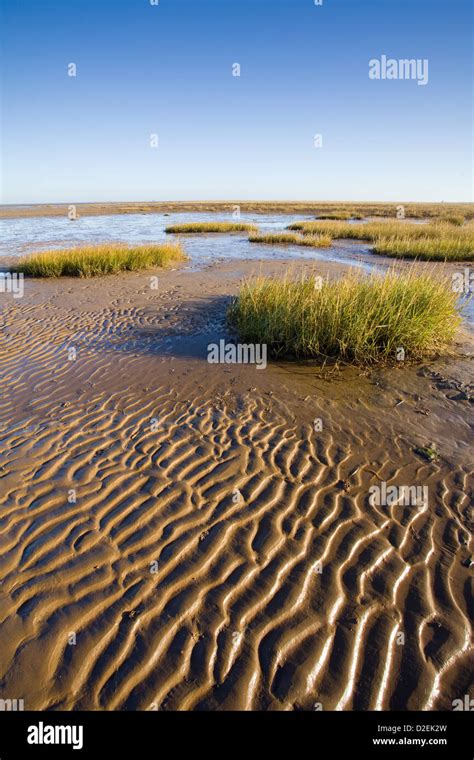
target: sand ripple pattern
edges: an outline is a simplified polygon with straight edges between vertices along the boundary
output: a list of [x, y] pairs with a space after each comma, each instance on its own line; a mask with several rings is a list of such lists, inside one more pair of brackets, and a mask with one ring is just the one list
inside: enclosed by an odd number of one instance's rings
[[[1, 696], [24, 697], [28, 709], [282, 709], [437, 709], [469, 690], [472, 667], [473, 572], [460, 564], [459, 553], [470, 541], [467, 498], [469, 470], [465, 464], [407, 466], [403, 442], [380, 431], [374, 444], [374, 432], [362, 419], [356, 433], [347, 431], [335, 402], [323, 401], [325, 432], [295, 422], [291, 410], [276, 398], [226, 392], [212, 396], [189, 383], [178, 392], [167, 385], [147, 389], [145, 394], [91, 390], [94, 378], [139, 365], [139, 355], [108, 356], [102, 365], [92, 351], [74, 370], [89, 393], [67, 402], [60, 402], [71, 368], [63, 358], [73, 332], [78, 345], [82, 334], [80, 321], [52, 334], [49, 316], [27, 354], [14, 335], [6, 341], [0, 379], [9, 390], [2, 395], [0, 438], [0, 584]], [[429, 508], [369, 505], [367, 488], [380, 480], [400, 484], [422, 482], [430, 486]], [[36, 395], [15, 424], [7, 424], [10, 399], [34, 384]], [[105, 313], [91, 342], [109, 341], [114, 332]], [[118, 322], [130, 322], [130, 313], [122, 313]], [[372, 439], [370, 461], [363, 448]]]

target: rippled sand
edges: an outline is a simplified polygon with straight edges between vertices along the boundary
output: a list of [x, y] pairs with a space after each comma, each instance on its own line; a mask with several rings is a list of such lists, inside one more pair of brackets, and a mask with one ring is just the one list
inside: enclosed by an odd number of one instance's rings
[[[27, 282], [24, 300], [2, 299], [0, 343], [0, 698], [25, 698], [25, 709], [451, 709], [451, 701], [468, 693], [472, 682], [473, 571], [469, 496], [471, 403], [458, 391], [473, 369], [468, 358], [397, 369], [321, 373], [316, 367], [272, 364], [266, 369], [206, 364], [207, 345], [225, 336], [225, 308], [241, 277], [255, 266], [233, 262], [199, 271], [159, 273], [159, 291], [149, 290], [149, 274], [135, 274], [90, 281]], [[381, 483], [429, 486], [427, 508], [370, 505], [369, 486]], [[441, 456], [436, 464], [422, 460], [412, 449], [435, 442]], [[263, 271], [284, 271], [284, 263], [262, 264]], [[314, 271], [337, 273], [339, 267], [323, 265]], [[322, 432], [314, 431], [314, 418], [322, 419]]]

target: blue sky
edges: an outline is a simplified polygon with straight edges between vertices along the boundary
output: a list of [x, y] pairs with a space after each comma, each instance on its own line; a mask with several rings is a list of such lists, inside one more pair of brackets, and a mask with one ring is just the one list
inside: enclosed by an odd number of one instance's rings
[[[123, 200], [249, 199], [382, 200], [472, 201], [472, 12], [470, 0], [326, 0], [318, 7], [313, 0], [159, 0], [158, 7], [142, 0], [2, 0], [2, 203], [18, 203]], [[412, 80], [370, 80], [368, 60], [381, 57], [429, 59], [429, 82], [425, 87]], [[240, 63], [241, 77], [231, 76], [233, 63]], [[77, 77], [68, 76], [68, 63], [76, 63]], [[150, 147], [151, 134], [158, 134], [159, 148]], [[316, 149], [313, 135], [322, 134], [322, 147]]]

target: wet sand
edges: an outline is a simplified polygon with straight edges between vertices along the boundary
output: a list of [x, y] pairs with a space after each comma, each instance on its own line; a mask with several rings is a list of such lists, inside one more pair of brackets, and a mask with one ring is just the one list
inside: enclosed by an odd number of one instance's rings
[[[224, 312], [242, 277], [260, 269], [255, 263], [230, 261], [199, 270], [137, 273], [91, 280], [27, 281], [23, 300], [0, 294], [0, 443], [0, 698], [25, 698], [25, 709], [257, 709], [262, 710], [447, 709], [472, 688], [473, 551], [469, 483], [473, 463], [470, 450], [472, 342], [461, 336], [458, 357], [384, 369], [326, 368], [302, 364], [270, 363], [265, 371], [243, 365], [209, 365], [206, 360], [208, 344], [227, 336]], [[371, 505], [368, 488], [381, 483], [428, 486], [429, 500], [425, 507]], [[293, 269], [337, 276], [346, 270], [342, 265], [292, 261]], [[425, 461], [413, 449], [435, 443], [439, 461]], [[263, 262], [262, 273], [284, 273], [287, 261]], [[159, 290], [150, 289], [150, 275], [159, 274]]]

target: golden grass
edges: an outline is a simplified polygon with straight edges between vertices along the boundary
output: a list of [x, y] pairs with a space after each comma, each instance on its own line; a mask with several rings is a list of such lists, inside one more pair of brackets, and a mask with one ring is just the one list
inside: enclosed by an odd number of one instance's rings
[[296, 222], [288, 226], [289, 230], [299, 231], [303, 234], [326, 234], [330, 235], [334, 238], [340, 238], [364, 240], [370, 241], [383, 236], [393, 236], [399, 234], [404, 234], [414, 236], [424, 236], [432, 226], [427, 224], [417, 224], [394, 221], [372, 221], [361, 224], [344, 222], [342, 221], [317, 221], [308, 221]]
[[326, 234], [338, 239], [354, 239], [375, 242], [374, 252], [382, 254], [403, 256], [428, 260], [464, 260], [473, 258], [472, 253], [474, 249], [474, 226], [471, 222], [460, 227], [445, 221], [435, 221], [424, 224], [415, 224], [408, 222], [386, 220], [359, 224], [335, 221], [304, 221], [291, 224], [287, 229], [300, 231], [304, 235]]
[[474, 260], [474, 243], [466, 237], [453, 235], [439, 238], [427, 237], [414, 238], [409, 236], [384, 237], [376, 239], [372, 250], [376, 253], [393, 257], [416, 258], [426, 260], [455, 261]]
[[333, 212], [322, 213], [317, 215], [318, 220], [339, 220], [343, 221], [348, 220], [352, 218], [352, 214], [350, 212], [342, 211], [331, 211]]
[[230, 307], [229, 319], [244, 342], [267, 344], [270, 355], [300, 358], [337, 359], [357, 363], [368, 363], [396, 359], [400, 348], [404, 349], [406, 359], [418, 359], [447, 349], [454, 337], [461, 320], [457, 306], [457, 296], [451, 289], [451, 280], [418, 273], [413, 268], [401, 275], [391, 271], [382, 275], [353, 272], [343, 279], [332, 281], [311, 277], [294, 280], [288, 275], [282, 279], [259, 277], [246, 281]]
[[117, 273], [123, 271], [136, 271], [156, 267], [165, 267], [174, 262], [182, 261], [188, 258], [182, 247], [178, 244], [161, 243], [131, 246], [112, 244], [57, 250], [50, 250], [34, 253], [19, 259], [12, 268], [15, 272], [20, 272], [33, 277], [57, 277], [64, 276], [87, 277]]
[[333, 211], [325, 213], [321, 213], [317, 215], [317, 220], [337, 220], [346, 221], [352, 219], [363, 219], [365, 218], [363, 213], [354, 211], [347, 211], [342, 210], [338, 211]]
[[249, 236], [249, 242], [269, 244], [289, 244], [312, 247], [318, 248], [331, 246], [332, 242], [332, 238], [327, 235], [308, 235], [304, 236], [293, 233], [271, 233], [269, 234], [258, 234]]
[[451, 213], [453, 214], [446, 214], [442, 215], [438, 218], [438, 222], [451, 224], [458, 226], [462, 226], [465, 221], [465, 217], [461, 214], [457, 214]]
[[244, 223], [218, 222], [197, 222], [193, 223], [181, 224], [168, 226], [165, 230], [166, 233], [183, 233], [187, 234], [192, 233], [224, 233], [246, 231], [252, 232], [258, 229], [255, 225]]

